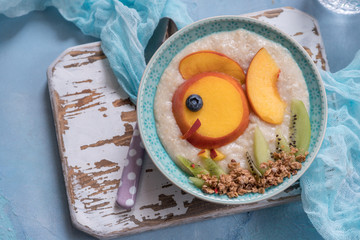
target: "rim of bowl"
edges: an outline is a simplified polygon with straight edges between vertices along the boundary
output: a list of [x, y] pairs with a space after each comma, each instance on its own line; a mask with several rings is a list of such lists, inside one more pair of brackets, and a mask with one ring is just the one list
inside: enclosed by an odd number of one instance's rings
[[[254, 203], [268, 199], [276, 195], [281, 193], [297, 181], [307, 170], [315, 159], [320, 149], [325, 136], [327, 123], [328, 113], [327, 100], [325, 88], [320, 74], [315, 64], [303, 47], [299, 43], [286, 33], [278, 28], [273, 26], [268, 23], [253, 18], [234, 15], [224, 15], [220, 16], [216, 16], [203, 19], [194, 22], [177, 31], [166, 40], [155, 52], [148, 63], [145, 69], [140, 82], [137, 101], [137, 106], [140, 106], [140, 101], [141, 97], [140, 92], [145, 79], [151, 66], [154, 64], [155, 58], [164, 47], [169, 44], [170, 40], [187, 31], [187, 29], [195, 27], [197, 25], [214, 20], [229, 20], [233, 19], [250, 21], [251, 22], [262, 25], [273, 30], [287, 39], [299, 49], [308, 61], [314, 70], [314, 73], [319, 82], [321, 94], [324, 98], [324, 103], [325, 107], [324, 112], [324, 123], [322, 135], [319, 139], [320, 144], [313, 150], [314, 154], [312, 158], [306, 160], [309, 164], [305, 166], [302, 164], [301, 174], [292, 175], [292, 177], [285, 185], [282, 183], [276, 186], [276, 190], [270, 193], [255, 198], [248, 201], [234, 201], [238, 198], [232, 198], [235, 200], [227, 202], [222, 199], [214, 199], [203, 196], [193, 192], [190, 192], [184, 187], [171, 178], [171, 176], [164, 171], [154, 158], [155, 158], [149, 150], [146, 144], [143, 144], [149, 157], [158, 169], [168, 180], [187, 193], [195, 197], [205, 201], [219, 204], [232, 205], [238, 205]], [[143, 137], [143, 130], [142, 125], [138, 124], [141, 140]], [[140, 117], [140, 111], [137, 111], [137, 117], [138, 121], [142, 121]], [[192, 43], [201, 38], [198, 38], [190, 43]], [[219, 32], [225, 32], [224, 30]], [[266, 38], [271, 41], [273, 40]]]

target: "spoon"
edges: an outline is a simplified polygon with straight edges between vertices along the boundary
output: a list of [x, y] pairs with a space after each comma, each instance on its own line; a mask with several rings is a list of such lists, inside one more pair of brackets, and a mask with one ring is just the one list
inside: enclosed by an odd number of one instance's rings
[[135, 203], [138, 186], [142, 165], [144, 153], [144, 147], [143, 147], [140, 135], [138, 128], [138, 124], [136, 123], [134, 128], [133, 135], [125, 161], [121, 179], [117, 195], [117, 200], [118, 205], [126, 209], [129, 209], [133, 207]]

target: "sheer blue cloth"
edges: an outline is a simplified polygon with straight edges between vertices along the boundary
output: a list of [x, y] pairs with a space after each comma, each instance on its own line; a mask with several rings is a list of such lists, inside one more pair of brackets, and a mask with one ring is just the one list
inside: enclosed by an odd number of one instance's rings
[[321, 75], [325, 85], [328, 103], [328, 121], [326, 133], [322, 146], [316, 158], [308, 170], [300, 179], [302, 188], [302, 200], [304, 209], [314, 226], [325, 239], [341, 240], [360, 239], [360, 121], [360, 50], [350, 65], [338, 72], [332, 73], [322, 71]]
[[175, 21], [179, 29], [188, 24], [192, 21], [188, 15], [185, 4], [178, 0], [158, 0], [154, 1], [144, 0], [39, 0], [0, 0], [0, 12], [9, 17], [15, 17], [23, 15], [35, 10], [43, 10], [47, 7], [51, 6], [56, 7], [65, 19], [74, 23], [85, 34], [93, 36], [101, 39], [101, 47], [108, 59], [115, 75], [123, 89], [127, 92], [133, 102], [136, 103], [137, 94], [139, 85], [145, 66], [144, 50], [158, 23], [161, 18], [168, 17]]

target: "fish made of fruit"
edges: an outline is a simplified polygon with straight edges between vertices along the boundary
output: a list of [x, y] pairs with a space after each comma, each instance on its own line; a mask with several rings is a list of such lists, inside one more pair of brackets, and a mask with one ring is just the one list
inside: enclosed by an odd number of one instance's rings
[[[249, 117], [250, 111], [254, 112], [260, 119], [275, 126], [282, 123], [285, 114], [286, 102], [281, 99], [277, 89], [277, 80], [281, 71], [274, 60], [265, 48], [261, 48], [251, 61], [246, 75], [238, 63], [221, 53], [210, 51], [200, 51], [188, 55], [181, 60], [179, 70], [185, 81], [176, 90], [172, 99], [172, 111], [178, 126], [182, 134], [181, 138], [187, 141], [195, 147], [200, 149], [199, 154], [204, 168], [183, 157], [178, 156], [178, 161], [184, 170], [194, 175], [189, 179], [200, 188], [204, 187], [204, 180], [197, 177], [202, 175], [219, 176], [226, 173], [215, 163], [226, 157], [216, 149], [234, 141], [245, 131], [249, 124]], [[309, 116], [302, 101], [292, 99], [290, 108], [291, 112], [290, 132], [289, 141], [278, 130], [276, 134], [276, 153], [293, 158], [300, 154], [305, 157], [310, 143], [311, 132]], [[273, 158], [273, 153], [270, 152], [268, 144], [259, 127], [257, 125], [254, 132], [253, 159], [247, 151], [246, 156], [250, 171], [261, 178], [267, 171], [267, 162]], [[246, 94], [243, 88], [242, 84], [245, 84]]]
[[223, 146], [235, 140], [244, 132], [248, 125], [249, 121], [249, 106], [244, 92], [239, 82], [228, 75], [216, 72], [207, 72], [198, 74], [186, 81], [178, 88], [173, 97], [172, 102], [172, 110], [177, 123], [183, 135], [182, 137], [188, 141], [194, 146], [201, 149], [211, 149]]

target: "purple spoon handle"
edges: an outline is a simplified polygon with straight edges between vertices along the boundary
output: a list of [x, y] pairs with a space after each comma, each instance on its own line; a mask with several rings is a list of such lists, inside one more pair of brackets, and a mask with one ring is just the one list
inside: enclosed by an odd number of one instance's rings
[[136, 122], [134, 129], [132, 138], [130, 143], [129, 150], [126, 157], [121, 179], [117, 194], [117, 200], [118, 205], [126, 209], [130, 209], [135, 203], [138, 186], [141, 170], [143, 160], [144, 150], [140, 136], [137, 123]]

